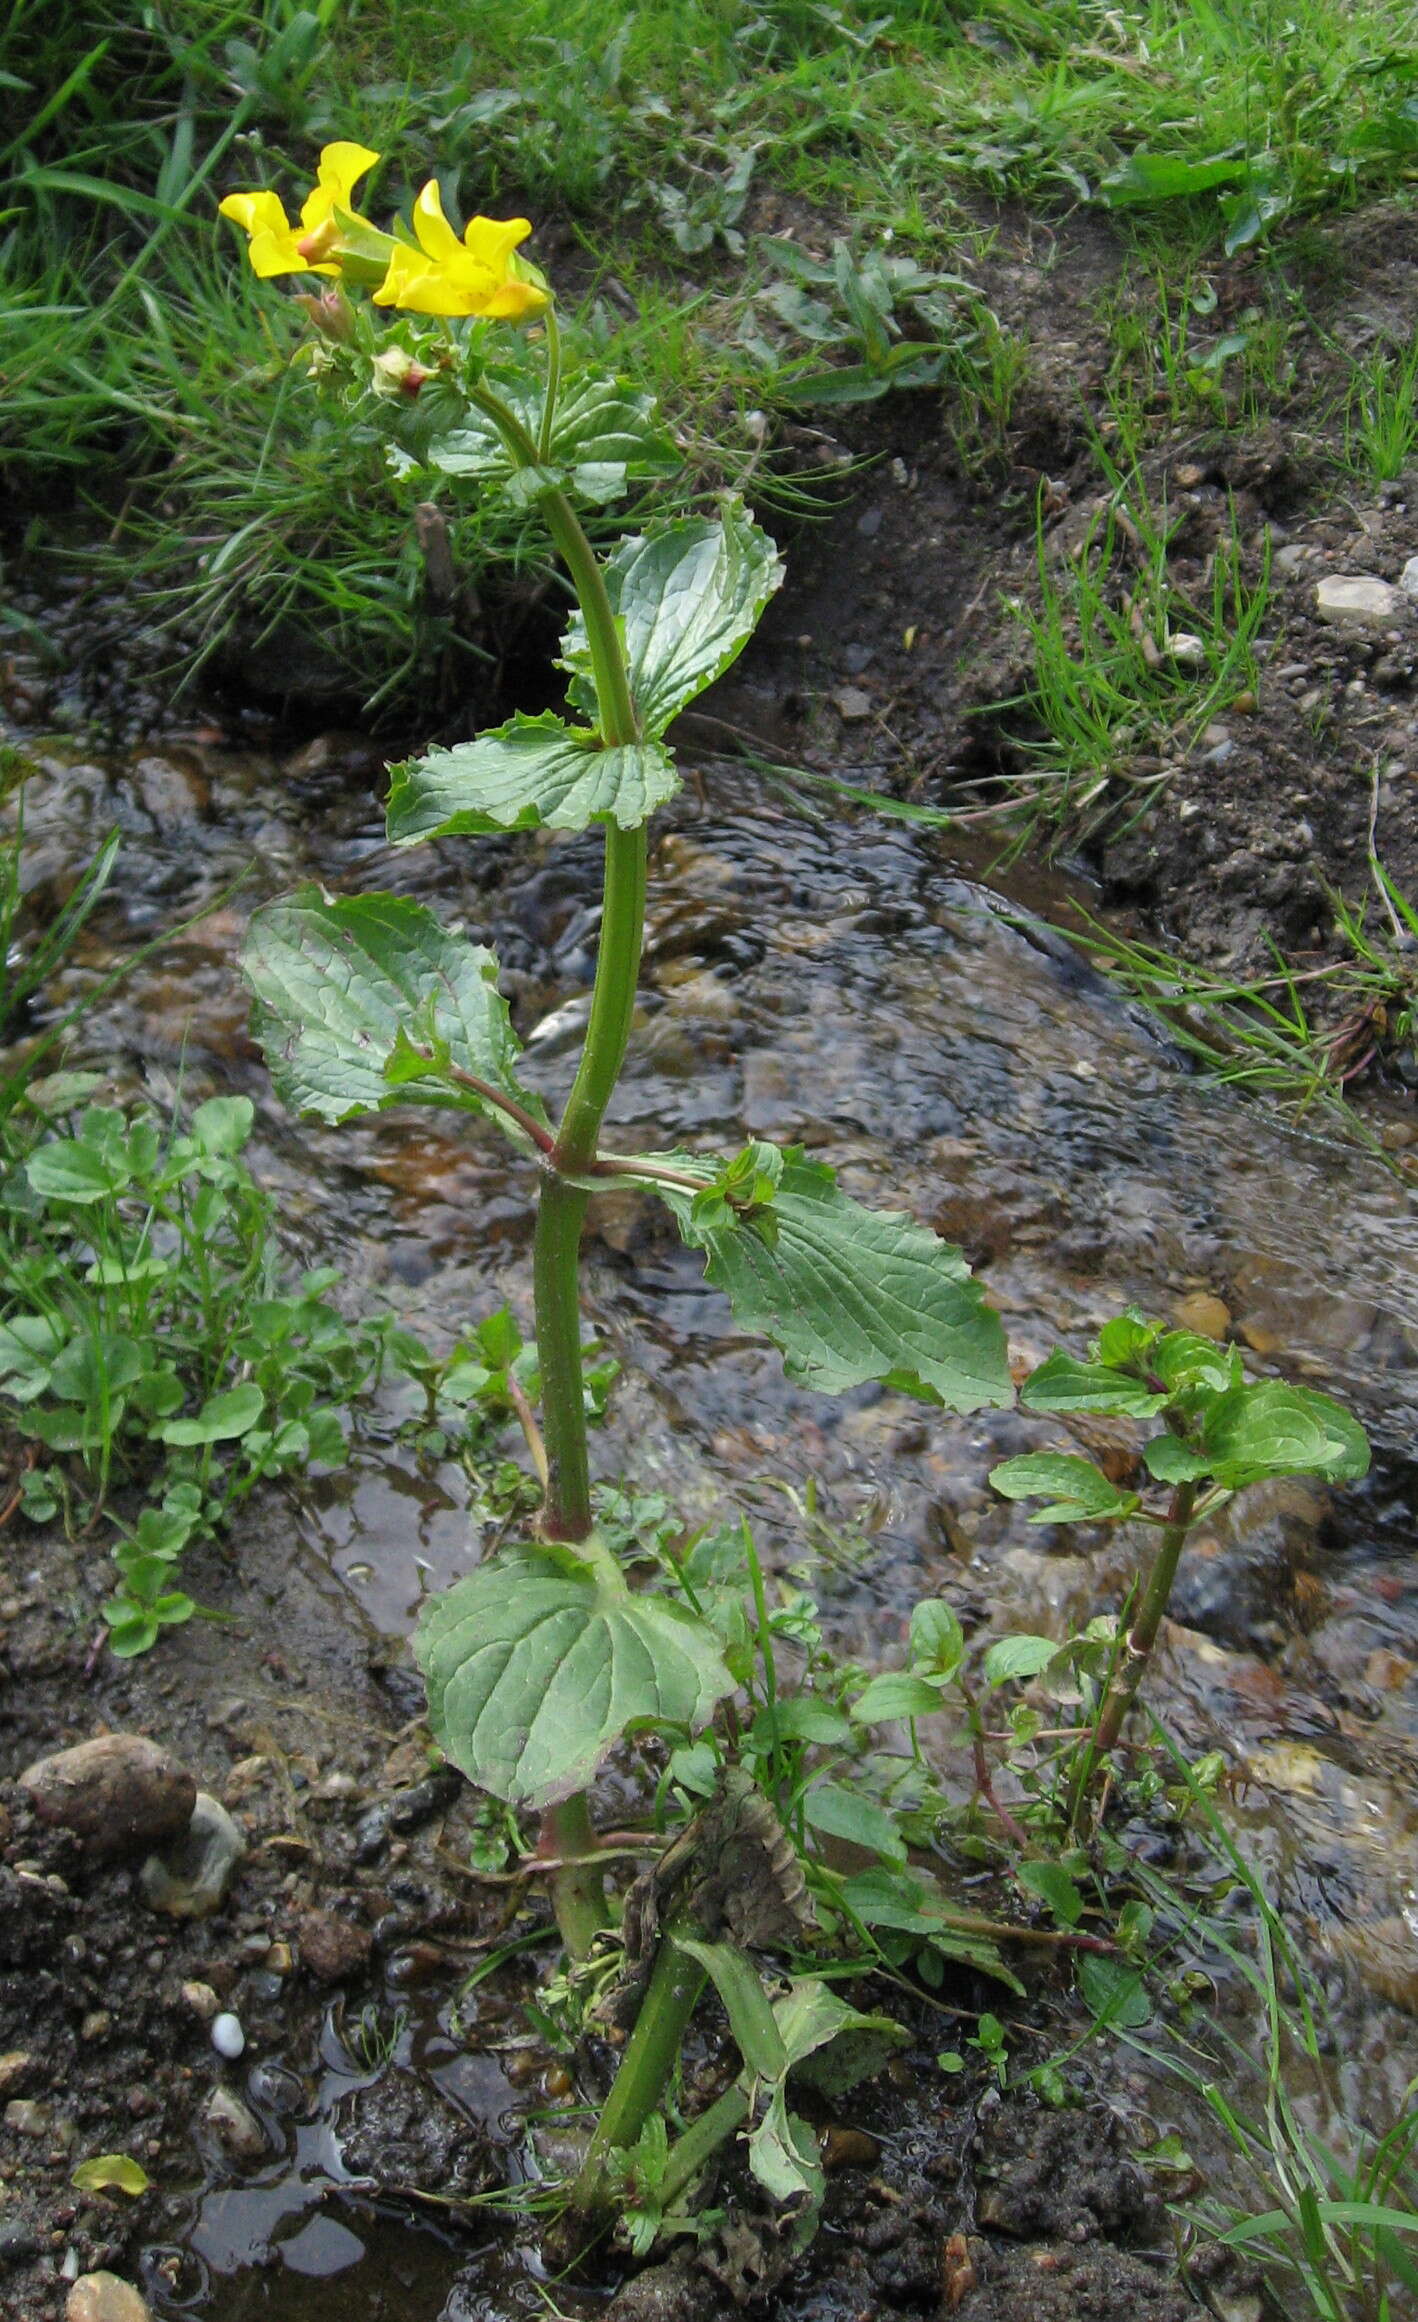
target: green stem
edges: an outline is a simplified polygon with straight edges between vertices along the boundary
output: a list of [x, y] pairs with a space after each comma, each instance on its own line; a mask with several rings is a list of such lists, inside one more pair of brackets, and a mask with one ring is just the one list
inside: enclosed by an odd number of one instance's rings
[[749, 2098], [737, 2084], [725, 2092], [685, 2130], [669, 2153], [656, 2195], [663, 2210], [669, 2210], [722, 2144], [734, 2136], [750, 2116]]
[[584, 1405], [579, 1288], [579, 1243], [589, 1195], [548, 1168], [543, 1171], [533, 1242], [533, 1289], [536, 1338], [542, 1385], [542, 1424], [549, 1472], [539, 1527], [546, 1538], [575, 1542], [585, 1539], [592, 1527], [588, 1446]]
[[1067, 1810], [1069, 1830], [1077, 1827], [1095, 1767], [1117, 1744], [1124, 1722], [1136, 1699], [1174, 1583], [1180, 1557], [1194, 1519], [1198, 1485], [1192, 1482], [1180, 1484], [1174, 1492], [1161, 1542], [1145, 1584], [1136, 1615], [1125, 1637], [1123, 1666], [1115, 1671], [1091, 1736], [1079, 1744], [1071, 1777]]
[[547, 1810], [542, 1825], [542, 1843], [557, 1857], [568, 1858], [551, 1874], [549, 1882], [554, 1911], [562, 1938], [572, 1959], [585, 1958], [593, 1938], [606, 1923], [602, 1869], [598, 1862], [574, 1859], [595, 1856], [596, 1839], [584, 1791]]
[[[605, 843], [604, 904], [591, 1006], [582, 1056], [556, 1138], [544, 1161], [533, 1250], [533, 1284], [547, 1470], [541, 1525], [545, 1537], [575, 1542], [588, 1536], [592, 1520], [581, 1350], [579, 1251], [588, 1193], [567, 1179], [586, 1172], [595, 1161], [601, 1123], [621, 1069], [633, 1018], [643, 938], [647, 864], [646, 831], [625, 832], [608, 823]], [[543, 515], [581, 607], [597, 701], [599, 733], [607, 747], [632, 747], [640, 731], [623, 645], [602, 568], [567, 496], [552, 485], [540, 494]], [[549, 326], [547, 387], [537, 439], [503, 400], [479, 385], [470, 398], [493, 421], [518, 468], [541, 466], [552, 442], [561, 353], [553, 320]], [[592, 1868], [553, 1876], [553, 1895], [568, 1947], [579, 1956], [606, 1915], [600, 1872]], [[555, 1854], [590, 1852], [595, 1842], [583, 1797], [554, 1810], [561, 1816], [580, 1814], [585, 1843], [550, 1847]], [[575, 1883], [563, 1906], [561, 1887], [565, 1876]], [[553, 1838], [555, 1815], [543, 1835]]]
[[705, 1980], [704, 1970], [677, 1946], [668, 1932], [661, 1941], [651, 1978], [613, 2084], [572, 2191], [570, 2207], [588, 2220], [610, 2204], [608, 2179], [612, 2154], [636, 2145], [644, 2125], [660, 2103], [679, 2056], [683, 2038]]

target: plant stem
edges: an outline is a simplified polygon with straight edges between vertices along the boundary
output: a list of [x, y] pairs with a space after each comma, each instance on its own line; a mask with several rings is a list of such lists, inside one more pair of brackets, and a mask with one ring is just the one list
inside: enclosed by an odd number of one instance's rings
[[596, 1857], [596, 1839], [584, 1791], [546, 1810], [542, 1821], [541, 1844], [559, 1863], [551, 1873], [549, 1882], [555, 1916], [568, 1953], [577, 1960], [586, 1956], [593, 1937], [606, 1923], [603, 1871]]
[[648, 2118], [659, 2105], [678, 2058], [683, 2037], [705, 1981], [704, 1970], [675, 1944], [671, 1933], [664, 1934], [651, 1978], [618, 2070], [571, 2194], [571, 2209], [588, 2220], [609, 2204], [608, 2174], [611, 2154], [634, 2146]]
[[1070, 1781], [1067, 1814], [1069, 1831], [1076, 1829], [1095, 1767], [1116, 1745], [1126, 1718], [1136, 1698], [1170, 1596], [1182, 1550], [1194, 1516], [1198, 1487], [1196, 1481], [1179, 1484], [1173, 1495], [1162, 1540], [1144, 1586], [1137, 1613], [1125, 1637], [1123, 1665], [1114, 1672], [1092, 1734], [1079, 1744]]
[[726, 2091], [689, 2126], [670, 2149], [657, 2192], [662, 2209], [668, 2210], [711, 2158], [714, 2152], [740, 2129], [750, 2116], [749, 2098], [737, 2084]]
[[[542, 1535], [574, 1543], [588, 1536], [592, 1520], [581, 1348], [579, 1251], [588, 1193], [567, 1179], [586, 1172], [595, 1161], [601, 1124], [620, 1071], [632, 1024], [643, 937], [648, 850], [644, 827], [627, 833], [611, 822], [606, 827], [603, 910], [591, 1006], [581, 1058], [555, 1141], [544, 1157], [533, 1250], [534, 1309], [541, 1374], [546, 1465]], [[540, 495], [542, 511], [581, 607], [597, 702], [599, 734], [608, 747], [633, 747], [641, 735], [622, 639], [602, 568], [567, 496], [552, 485]], [[542, 465], [551, 446], [560, 368], [555, 321], [549, 325], [547, 387], [537, 439], [500, 397], [478, 385], [470, 398], [494, 421], [517, 467]], [[552, 1874], [553, 1903], [570, 1953], [580, 1958], [607, 1917], [599, 1868], [574, 1868]], [[554, 1856], [592, 1852], [595, 1839], [583, 1795], [551, 1811], [541, 1835]], [[567, 1827], [576, 1816], [579, 1837], [568, 1842]]]

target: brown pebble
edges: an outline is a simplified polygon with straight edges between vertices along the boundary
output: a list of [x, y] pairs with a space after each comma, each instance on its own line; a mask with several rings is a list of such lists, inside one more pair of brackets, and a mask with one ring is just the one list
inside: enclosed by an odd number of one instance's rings
[[954, 2233], [947, 2238], [942, 2248], [942, 2297], [945, 2313], [954, 2313], [966, 2297], [977, 2285], [978, 2275], [968, 2238], [963, 2233]]
[[353, 1922], [324, 1911], [307, 1911], [296, 1922], [296, 1942], [302, 1965], [321, 1982], [339, 1982], [359, 1973], [367, 1966], [372, 1948], [372, 1937], [369, 1930]]
[[821, 2141], [821, 2160], [824, 2171], [829, 2172], [849, 2167], [873, 2169], [878, 2166], [881, 2156], [881, 2148], [877, 2140], [866, 2132], [834, 2123], [824, 2131]]
[[28, 2081], [32, 2082], [35, 2071], [35, 2059], [29, 2051], [13, 2050], [0, 2055], [0, 2097], [8, 2098], [20, 2092]]
[[1280, 1352], [1282, 1341], [1279, 1335], [1263, 1326], [1247, 1320], [1241, 1320], [1237, 1326], [1239, 1335], [1254, 1352], [1266, 1357]]
[[1212, 1293], [1197, 1290], [1175, 1301], [1172, 1308], [1172, 1317], [1178, 1327], [1223, 1343], [1231, 1326], [1231, 1314], [1224, 1302]]
[[78, 2277], [70, 2288], [65, 2307], [65, 2322], [151, 2322], [151, 2310], [139, 2292], [131, 2285], [110, 2272], [95, 2272]]
[[69, 1830], [91, 1855], [102, 1857], [150, 1848], [178, 1835], [190, 1824], [197, 1794], [195, 1779], [165, 1751], [144, 1736], [111, 1733], [36, 1761], [19, 1776], [19, 1785], [42, 1822]]

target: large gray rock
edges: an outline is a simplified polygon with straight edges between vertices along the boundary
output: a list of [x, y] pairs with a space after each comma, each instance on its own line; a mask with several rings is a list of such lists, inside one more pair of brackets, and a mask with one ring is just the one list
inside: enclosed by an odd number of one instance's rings
[[159, 1845], [187, 1828], [198, 1794], [193, 1776], [156, 1743], [141, 1735], [110, 1733], [39, 1760], [21, 1773], [18, 1784], [42, 1821], [69, 1830], [92, 1856], [113, 1856]]
[[1315, 595], [1316, 612], [1320, 618], [1338, 626], [1365, 629], [1382, 629], [1390, 626], [1406, 611], [1406, 600], [1399, 590], [1383, 580], [1369, 576], [1328, 576], [1317, 584]]

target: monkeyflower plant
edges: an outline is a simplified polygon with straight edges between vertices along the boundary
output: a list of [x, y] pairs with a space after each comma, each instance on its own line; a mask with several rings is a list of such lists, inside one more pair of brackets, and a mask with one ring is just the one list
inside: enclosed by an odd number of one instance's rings
[[[377, 154], [344, 142], [326, 147], [296, 224], [273, 191], [231, 193], [221, 211], [246, 233], [257, 274], [316, 276], [301, 303], [317, 330], [311, 368], [386, 430], [395, 474], [428, 494], [500, 494], [544, 524], [575, 603], [561, 646], [566, 711], [523, 715], [393, 769], [386, 824], [392, 845], [533, 829], [604, 833], [603, 910], [584, 1044], [559, 1118], [525, 1080], [494, 954], [405, 896], [299, 890], [255, 914], [244, 961], [274, 1081], [290, 1105], [332, 1123], [413, 1103], [474, 1116], [505, 1134], [537, 1179], [532, 1281], [542, 1409], [523, 1418], [544, 1493], [536, 1522], [425, 1607], [415, 1641], [434, 1733], [446, 1756], [495, 1799], [542, 1816], [539, 1852], [568, 1951], [583, 1958], [610, 1917], [587, 1792], [606, 1754], [622, 1736], [658, 1731], [684, 1747], [743, 1680], [744, 1646], [685, 1594], [635, 1587], [592, 1509], [578, 1255], [589, 1204], [611, 1188], [638, 1187], [656, 1196], [745, 1329], [775, 1342], [792, 1376], [829, 1393], [876, 1381], [962, 1414], [1014, 1399], [1002, 1328], [957, 1249], [901, 1213], [862, 1207], [802, 1147], [755, 1141], [736, 1154], [611, 1150], [602, 1128], [632, 1032], [644, 929], [648, 825], [681, 787], [669, 733], [676, 718], [741, 652], [783, 575], [773, 542], [732, 494], [704, 513], [666, 512], [596, 548], [614, 506], [676, 475], [680, 457], [647, 396], [580, 356], [568, 362], [551, 287], [521, 253], [529, 222], [476, 217], [458, 234], [432, 181], [388, 232], [352, 207]], [[790, 1947], [802, 1885], [787, 1838], [745, 1775], [718, 1790], [694, 1848], [671, 1848], [634, 1912], [645, 1973], [634, 2026], [575, 2198], [585, 2212], [605, 2207], [614, 2167], [649, 2135], [691, 2009], [712, 1974], [744, 2054], [752, 2093], [729, 2092], [718, 2133], [735, 2132], [759, 2105], [754, 2167], [786, 2199], [812, 2183], [808, 2132], [783, 2109], [787, 2072], [865, 2025], [821, 1981], [799, 1980], [773, 2009], [714, 1931]], [[935, 1709], [965, 1650], [953, 1613], [921, 1620], [918, 1673], [877, 1681], [877, 1720]], [[703, 1861], [737, 1862], [756, 1850], [773, 1873], [767, 1910], [723, 1899]], [[1167, 1406], [1168, 1388], [1144, 1369], [1144, 1384], [1107, 1376], [1092, 1393]], [[1193, 1450], [1167, 1543], [1184, 1532], [1210, 1451]], [[1058, 1483], [1057, 1463], [999, 1471], [1013, 1497]], [[1132, 1689], [1105, 1708], [1095, 1741], [1109, 1747]]]

